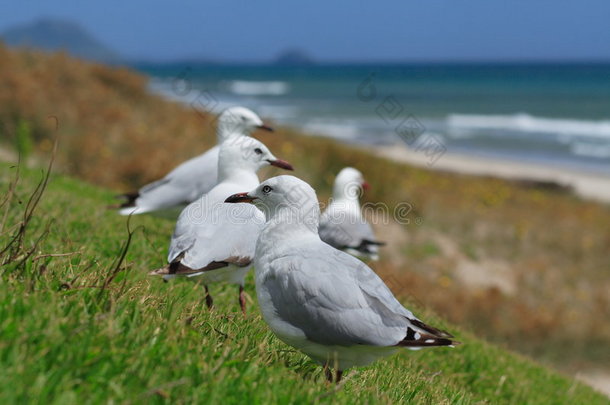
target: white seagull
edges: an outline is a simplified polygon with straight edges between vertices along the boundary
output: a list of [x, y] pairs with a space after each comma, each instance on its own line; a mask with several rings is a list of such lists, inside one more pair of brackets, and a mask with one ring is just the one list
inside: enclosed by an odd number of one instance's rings
[[369, 187], [365, 181], [361, 172], [351, 167], [346, 167], [340, 171], [335, 180], [333, 190], [333, 194], [331, 202], [320, 218], [319, 234], [321, 239], [332, 246], [360, 258], [372, 260], [378, 260], [378, 247], [386, 243], [377, 241], [372, 228], [362, 215], [359, 199], [361, 193]]
[[206, 292], [206, 304], [212, 308], [213, 302], [207, 287], [209, 283], [226, 282], [239, 285], [239, 304], [245, 315], [245, 302], [243, 291], [245, 277], [253, 260], [256, 240], [265, 222], [263, 212], [249, 204], [225, 205], [224, 200], [235, 192], [256, 187], [260, 183], [256, 173], [263, 166], [272, 165], [288, 170], [293, 170], [290, 164], [275, 157], [262, 142], [250, 137], [237, 137], [224, 142], [220, 147], [218, 166], [218, 184], [208, 193], [186, 207], [179, 216], [170, 244], [168, 256], [168, 265], [148, 273], [152, 275], [162, 275], [165, 280], [177, 277], [188, 277], [203, 284]]
[[272, 131], [271, 127], [265, 125], [258, 115], [245, 107], [233, 107], [225, 110], [218, 116], [217, 133], [217, 145], [204, 153], [181, 164], [175, 168], [163, 178], [147, 185], [134, 192], [121, 195], [126, 201], [118, 207], [120, 215], [140, 214], [185, 206], [211, 190], [217, 184], [217, 176], [219, 145], [226, 140], [239, 136], [248, 136], [256, 129]]
[[336, 381], [340, 380], [342, 371], [353, 366], [367, 365], [379, 358], [394, 353], [402, 348], [416, 349], [434, 346], [452, 346], [459, 343], [452, 340], [450, 334], [425, 324], [400, 304], [382, 280], [362, 261], [323, 242], [318, 235], [319, 207], [315, 192], [308, 184], [292, 176], [280, 176], [266, 180], [250, 192], [234, 194], [226, 202], [253, 202], [265, 212], [267, 222], [257, 241], [254, 264], [257, 295], [263, 317], [277, 337], [286, 343], [300, 350], [325, 367], [327, 378], [332, 381], [331, 366], [337, 370]]

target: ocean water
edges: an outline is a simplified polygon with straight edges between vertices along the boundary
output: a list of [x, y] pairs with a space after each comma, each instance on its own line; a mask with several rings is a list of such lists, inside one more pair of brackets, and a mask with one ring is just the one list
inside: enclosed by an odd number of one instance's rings
[[505, 158], [610, 174], [610, 64], [508, 64], [362, 65], [321, 65], [298, 67], [251, 65], [190, 65], [185, 63], [168, 65], [140, 65], [135, 67], [152, 76], [151, 87], [154, 91], [192, 106], [218, 112], [230, 105], [246, 105], [272, 121], [300, 128], [308, 132], [360, 144], [387, 145], [403, 142], [414, 148], [430, 138], [449, 152]]

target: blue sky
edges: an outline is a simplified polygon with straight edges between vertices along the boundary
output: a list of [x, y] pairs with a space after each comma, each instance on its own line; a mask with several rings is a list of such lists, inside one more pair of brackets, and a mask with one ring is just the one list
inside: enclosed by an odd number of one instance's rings
[[260, 61], [272, 58], [285, 48], [295, 47], [303, 49], [319, 60], [388, 60], [411, 61], [442, 60], [610, 60], [610, 0], [555, 1], [539, 0], [524, 1], [472, 0], [362, 2], [354, 0], [310, 0], [306, 2], [274, 1], [215, 1], [189, 0], [177, 2], [154, 0], [108, 0], [97, 2], [70, 0], [42, 1], [23, 0], [10, 2], [5, 0], [0, 7], [0, 30], [44, 16], [67, 18], [79, 22], [105, 43], [125, 56], [143, 59], [166, 60], [177, 58], [209, 58], [242, 61]]

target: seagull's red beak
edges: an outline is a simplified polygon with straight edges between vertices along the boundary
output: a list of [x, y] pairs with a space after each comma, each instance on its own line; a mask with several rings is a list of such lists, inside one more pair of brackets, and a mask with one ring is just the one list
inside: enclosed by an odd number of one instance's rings
[[263, 124], [259, 125], [258, 124], [257, 128], [263, 130], [270, 132], [274, 132], [274, 129], [271, 127], [267, 125]]
[[225, 201], [225, 203], [250, 203], [252, 202], [257, 198], [249, 196], [247, 192], [242, 192], [244, 193], [240, 193], [234, 194], [228, 197]]
[[363, 181], [362, 186], [363, 190], [368, 190], [370, 189], [370, 185], [365, 181]]
[[273, 166], [275, 166], [283, 169], [292, 171], [294, 170], [292, 165], [286, 161], [281, 159], [276, 159], [278, 160], [268, 160], [269, 163]]

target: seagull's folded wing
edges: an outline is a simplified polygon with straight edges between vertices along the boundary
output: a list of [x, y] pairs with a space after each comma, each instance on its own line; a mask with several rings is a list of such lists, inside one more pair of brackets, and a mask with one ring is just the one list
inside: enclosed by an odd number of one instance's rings
[[140, 189], [137, 204], [140, 207], [152, 210], [166, 208], [190, 203], [213, 188], [217, 181], [218, 148], [214, 147], [208, 151], [179, 165], [169, 173], [162, 179], [144, 186]]
[[188, 193], [194, 195], [191, 201], [210, 191], [217, 183], [217, 172], [219, 148], [215, 146], [204, 153], [189, 160], [183, 163], [170, 172], [166, 177], [172, 180], [172, 183], [178, 187], [183, 188]]
[[315, 249], [295, 249], [294, 254], [280, 257], [271, 263], [271, 268], [263, 282], [269, 293], [279, 317], [284, 321], [302, 330], [310, 340], [320, 344], [349, 346], [361, 344], [380, 346], [390, 346], [398, 344], [404, 338], [411, 323], [409, 319], [416, 319], [411, 312], [405, 309], [395, 298], [380, 278], [367, 266], [357, 259], [320, 242]]
[[191, 220], [194, 214], [200, 210], [201, 202], [199, 201], [195, 201], [187, 206], [181, 213], [178, 218], [170, 243], [168, 254], [168, 262], [171, 263], [177, 260], [185, 252], [193, 246], [196, 237], [195, 228], [195, 223]]
[[182, 264], [192, 269], [204, 268], [213, 262], [227, 262], [245, 265], [251, 262], [254, 255], [256, 240], [264, 224], [264, 214], [254, 206], [249, 204], [228, 204], [217, 202], [211, 205], [203, 203], [199, 200], [186, 208], [180, 216], [170, 246], [168, 261], [171, 262], [179, 258]]
[[361, 217], [347, 213], [339, 216], [333, 216], [329, 213], [321, 218], [319, 233], [321, 239], [332, 246], [338, 249], [343, 249], [350, 248], [361, 251], [363, 253], [376, 253], [378, 245], [383, 244], [377, 242], [371, 226]]

